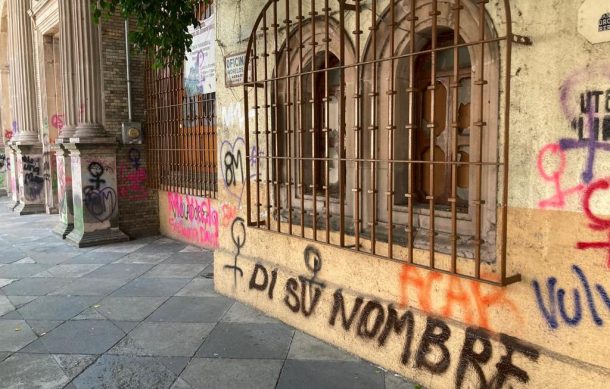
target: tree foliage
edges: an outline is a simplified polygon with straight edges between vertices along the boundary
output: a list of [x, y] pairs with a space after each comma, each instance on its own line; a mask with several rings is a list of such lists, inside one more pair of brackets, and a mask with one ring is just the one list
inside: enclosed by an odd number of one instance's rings
[[101, 17], [119, 14], [126, 18], [135, 20], [137, 28], [130, 32], [130, 42], [142, 51], [149, 50], [153, 53], [153, 66], [157, 68], [170, 67], [177, 70], [181, 68], [192, 42], [192, 37], [188, 30], [190, 26], [195, 27], [199, 26], [199, 22], [195, 13], [199, 0], [92, 0], [92, 9], [94, 20], [98, 23]]

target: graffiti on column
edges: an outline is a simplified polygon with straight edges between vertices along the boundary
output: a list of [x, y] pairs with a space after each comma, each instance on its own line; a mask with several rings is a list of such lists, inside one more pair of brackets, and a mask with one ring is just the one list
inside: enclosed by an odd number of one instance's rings
[[4, 131], [3, 138], [4, 136], [4, 141], [7, 142], [11, 140], [13, 136], [13, 131], [10, 129], [5, 129]]
[[73, 209], [71, 209], [72, 202], [68, 200], [72, 197], [72, 180], [71, 176], [66, 176], [65, 166], [65, 162], [64, 157], [58, 155], [57, 170], [58, 191], [58, 195], [59, 211], [61, 216], [67, 224], [68, 219], [67, 216], [73, 214]]
[[84, 186], [83, 191], [83, 201], [88, 213], [100, 222], [104, 222], [110, 219], [115, 213], [117, 205], [117, 197], [114, 188], [108, 185], [104, 178], [105, 168], [102, 163], [94, 161], [89, 163], [88, 167], [89, 177], [88, 182], [93, 185]]
[[43, 193], [45, 180], [41, 165], [41, 158], [24, 155], [22, 157], [23, 189], [25, 200], [34, 202], [40, 200]]
[[[245, 140], [239, 136], [233, 143], [226, 141], [222, 142], [220, 151], [222, 168], [221, 169], [226, 190], [228, 191], [231, 196], [238, 200], [238, 205], [240, 206], [245, 189], [246, 177], [246, 168], [245, 164], [246, 148]], [[257, 159], [264, 155], [254, 146], [250, 149], [250, 153], [248, 162], [251, 167], [255, 167]], [[256, 171], [250, 171], [250, 178], [256, 178]]]

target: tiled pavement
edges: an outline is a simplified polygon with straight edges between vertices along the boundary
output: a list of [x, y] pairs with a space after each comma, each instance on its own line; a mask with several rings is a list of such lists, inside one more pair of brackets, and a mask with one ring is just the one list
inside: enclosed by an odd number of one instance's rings
[[5, 198], [0, 203], [0, 387], [7, 388], [292, 388], [410, 388], [414, 386], [394, 375], [300, 332], [242, 304], [216, 294], [213, 289], [213, 254], [160, 236], [98, 248], [78, 249], [68, 245], [50, 232], [58, 217], [42, 215], [19, 217], [9, 212]]

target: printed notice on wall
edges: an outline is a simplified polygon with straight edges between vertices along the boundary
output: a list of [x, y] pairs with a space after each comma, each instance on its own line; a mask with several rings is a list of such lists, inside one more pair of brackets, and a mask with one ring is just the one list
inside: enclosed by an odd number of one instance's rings
[[591, 43], [595, 44], [597, 43], [610, 42], [610, 1], [606, 0], [585, 0], [579, 9], [578, 26], [579, 33], [587, 39]]
[[245, 64], [245, 59], [246, 55], [245, 52], [229, 55], [225, 58], [225, 82], [227, 87], [232, 87], [242, 85], [244, 80]]
[[204, 20], [203, 20], [198, 28], [189, 28], [189, 32], [192, 34], [193, 38], [191, 47], [184, 65], [184, 88], [188, 96], [192, 96], [215, 92], [216, 88], [215, 55], [215, 24], [214, 15]]

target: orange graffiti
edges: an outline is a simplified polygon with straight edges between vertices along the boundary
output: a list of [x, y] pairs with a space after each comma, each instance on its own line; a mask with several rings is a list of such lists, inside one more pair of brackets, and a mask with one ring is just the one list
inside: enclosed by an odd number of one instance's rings
[[[489, 319], [489, 311], [497, 307], [508, 308], [518, 321], [522, 320], [516, 305], [506, 296], [506, 290], [502, 288], [488, 285], [482, 291], [482, 283], [436, 272], [420, 270], [413, 266], [403, 265], [400, 277], [400, 303], [402, 307], [411, 306], [418, 307], [426, 313], [439, 315], [445, 317], [454, 317], [458, 307], [462, 312], [462, 320], [468, 324], [477, 326], [491, 330]], [[433, 291], [444, 303], [435, 305], [432, 297]], [[416, 292], [417, 304], [409, 293], [413, 288]]]

